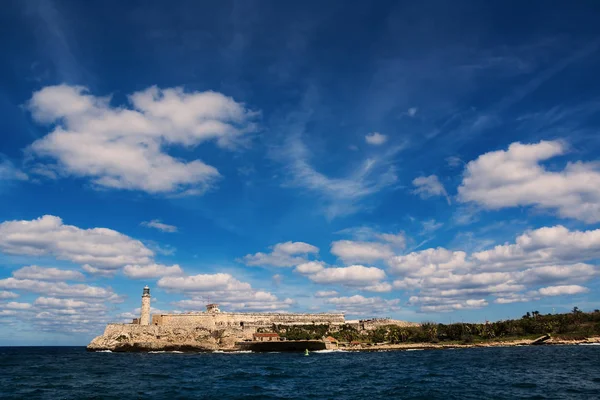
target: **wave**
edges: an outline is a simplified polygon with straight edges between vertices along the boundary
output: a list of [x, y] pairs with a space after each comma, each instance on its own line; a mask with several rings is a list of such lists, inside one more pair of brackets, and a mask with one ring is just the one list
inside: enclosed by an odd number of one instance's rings
[[150, 351], [147, 353], [151, 354], [155, 354], [170, 353], [181, 354], [184, 352], [180, 351]]
[[99, 353], [112, 353], [112, 351], [110, 350], [99, 350], [95, 352]]
[[223, 354], [243, 354], [254, 353], [250, 350], [246, 350], [232, 351], [214, 350], [216, 351], [212, 351], [212, 353]]
[[403, 351], [421, 351], [425, 349], [423, 349], [406, 349]]
[[589, 346], [600, 346], [600, 343], [581, 343], [578, 345]]
[[340, 349], [326, 349], [324, 350], [316, 350], [311, 352], [314, 353], [331, 353], [344, 352], [348, 352], [348, 351]]

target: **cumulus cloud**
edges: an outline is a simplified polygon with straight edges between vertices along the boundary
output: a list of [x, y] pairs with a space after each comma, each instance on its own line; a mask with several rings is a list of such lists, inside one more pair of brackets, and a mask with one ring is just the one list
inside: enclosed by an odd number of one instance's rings
[[0, 251], [8, 254], [38, 256], [51, 255], [61, 260], [66, 260], [80, 264], [89, 264], [94, 268], [115, 269], [127, 264], [149, 264], [154, 253], [138, 241], [111, 229], [103, 228], [81, 229], [75, 226], [64, 224], [61, 218], [49, 215], [32, 220], [8, 221], [0, 223]]
[[299, 273], [302, 274], [307, 275], [316, 273], [324, 269], [325, 268], [324, 263], [320, 262], [313, 261], [309, 262], [303, 263], [297, 266], [294, 271]]
[[353, 265], [348, 267], [334, 268], [326, 268], [308, 276], [310, 280], [317, 283], [324, 284], [339, 284], [351, 286], [368, 286], [376, 283], [387, 277], [384, 271], [375, 267], [367, 267], [360, 265]]
[[487, 306], [488, 302], [484, 299], [470, 299], [458, 301], [452, 301], [440, 302], [440, 298], [436, 297], [425, 297], [411, 296], [409, 300], [409, 304], [415, 306], [419, 306], [421, 311], [426, 312], [449, 312], [458, 310], [473, 309], [481, 308]]
[[213, 140], [220, 148], [230, 148], [243, 135], [256, 129], [252, 121], [257, 114], [231, 98], [212, 91], [187, 93], [183, 88], [160, 89], [154, 86], [128, 96], [129, 105], [113, 106], [109, 97], [96, 97], [82, 86], [69, 86], [64, 84], [44, 88], [34, 93], [27, 106], [38, 123], [52, 124], [52, 132], [33, 143], [30, 148], [33, 154], [54, 159], [65, 174], [90, 178], [94, 184], [102, 187], [145, 191], [151, 193], [175, 193], [198, 194], [209, 188], [220, 175], [217, 169], [199, 160], [188, 161], [173, 157], [167, 153], [167, 147], [175, 145], [193, 147], [203, 142]]
[[76, 284], [72, 285], [62, 282], [51, 282], [28, 279], [18, 279], [10, 277], [4, 279], [0, 279], [0, 289], [18, 290], [33, 293], [37, 293], [49, 296], [60, 297], [85, 298], [100, 298], [116, 302], [120, 301], [120, 297], [113, 292], [111, 288], [105, 288], [81, 284]]
[[229, 274], [219, 273], [215, 274], [203, 274], [179, 277], [164, 277], [158, 280], [158, 286], [171, 292], [183, 293], [191, 296], [190, 298], [172, 303], [176, 306], [186, 310], [204, 310], [209, 297], [211, 302], [218, 302], [224, 309], [239, 311], [279, 311], [287, 309], [295, 303], [292, 299], [280, 299], [274, 294], [260, 290], [254, 290], [250, 284], [240, 281]]
[[374, 292], [381, 293], [388, 292], [392, 291], [393, 287], [390, 283], [386, 282], [381, 282], [375, 284], [363, 287], [362, 290], [370, 292]]
[[487, 297], [495, 297], [494, 302], [502, 304], [534, 300], [553, 295], [567, 295], [585, 293], [587, 289], [575, 284], [587, 282], [598, 276], [600, 271], [597, 266], [585, 262], [597, 259], [600, 254], [600, 230], [580, 231], [570, 231], [561, 225], [528, 231], [516, 238], [515, 243], [500, 245], [491, 249], [470, 254], [460, 251], [452, 251], [442, 248], [423, 250], [391, 258], [388, 262], [390, 272], [402, 277], [393, 282], [395, 288], [419, 293], [409, 302], [424, 312], [439, 312], [482, 307], [488, 304]]
[[373, 132], [371, 133], [370, 133], [365, 136], [365, 140], [367, 144], [377, 146], [384, 144], [387, 140], [387, 136], [382, 134], [378, 132]]
[[544, 296], [552, 296], [569, 295], [585, 293], [589, 292], [588, 288], [577, 285], [561, 285], [557, 286], [552, 286], [548, 287], [540, 288], [538, 292]]
[[424, 199], [432, 197], [442, 196], [446, 198], [449, 205], [451, 202], [450, 198], [444, 187], [436, 175], [431, 175], [426, 177], [424, 176], [415, 178], [412, 183], [415, 188], [412, 192]]
[[173, 233], [178, 231], [178, 230], [176, 226], [166, 224], [157, 219], [154, 220], [141, 222], [141, 225], [147, 227], [156, 229], [164, 232]]
[[502, 150], [485, 153], [467, 164], [462, 182], [458, 189], [458, 199], [462, 202], [472, 202], [488, 209], [496, 209], [519, 206], [532, 206], [556, 211], [560, 217], [577, 219], [589, 223], [600, 223], [600, 170], [598, 162], [570, 162], [561, 170], [551, 170], [540, 163], [544, 161], [565, 154], [569, 148], [563, 141], [542, 141], [535, 144], [512, 143], [506, 151]]
[[106, 277], [112, 277], [116, 274], [117, 270], [110, 269], [110, 270], [95, 268], [88, 264], [84, 264], [82, 267], [82, 270], [91, 275]]
[[[210, 294], [210, 298], [211, 302], [218, 302], [222, 308], [232, 311], [251, 312], [259, 311], [284, 312], [296, 303], [290, 298], [281, 300], [276, 296], [268, 292], [260, 291], [243, 291], [238, 293], [226, 292], [214, 292]], [[187, 310], [205, 310], [206, 303], [204, 299], [192, 298], [193, 299], [179, 301], [172, 304]]]
[[223, 291], [250, 290], [250, 284], [239, 281], [229, 274], [223, 273], [215, 274], [200, 274], [191, 276], [175, 277], [164, 277], [159, 279], [157, 283], [159, 287], [172, 291], [185, 292]]
[[346, 240], [341, 240], [339, 241], [334, 241], [331, 246], [331, 253], [339, 258], [346, 263], [361, 262], [368, 263], [386, 259], [392, 257], [394, 253], [389, 245], [375, 242], [365, 242]]
[[327, 299], [326, 303], [333, 305], [337, 309], [351, 315], [366, 315], [371, 317], [383, 314], [387, 317], [387, 313], [393, 312], [399, 310], [399, 299], [388, 300], [377, 297], [372, 297], [370, 298], [358, 295], [347, 297], [335, 297]]
[[8, 291], [0, 291], [0, 300], [11, 299], [13, 299], [18, 297], [20, 296], [16, 293]]
[[166, 276], [175, 276], [182, 275], [183, 271], [180, 266], [176, 264], [171, 266], [164, 265], [158, 264], [152, 264], [150, 265], [126, 265], [123, 269], [123, 273], [127, 276], [134, 279], [151, 278], [156, 278]]
[[56, 268], [46, 268], [33, 265], [31, 266], [27, 266], [17, 270], [13, 271], [12, 275], [16, 278], [21, 279], [46, 280], [58, 281], [63, 280], [83, 280], [84, 276], [80, 271], [64, 270]]
[[319, 291], [315, 292], [315, 297], [320, 298], [337, 296], [339, 294], [337, 291], [333, 290], [328, 290], [330, 291]]
[[243, 257], [242, 262], [249, 266], [265, 266], [286, 267], [290, 267], [304, 263], [308, 255], [318, 253], [319, 249], [316, 247], [304, 242], [290, 242], [279, 243], [272, 247], [271, 253], [265, 253], [259, 252], [255, 254], [249, 254]]
[[3, 307], [7, 309], [18, 310], [25, 310], [31, 308], [31, 304], [29, 303], [10, 302], [3, 305]]

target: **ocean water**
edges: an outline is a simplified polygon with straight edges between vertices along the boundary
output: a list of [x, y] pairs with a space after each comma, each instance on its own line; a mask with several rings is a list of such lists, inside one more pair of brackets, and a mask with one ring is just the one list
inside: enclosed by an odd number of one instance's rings
[[365, 353], [341, 352], [316, 352], [307, 357], [294, 353], [206, 353], [202, 354], [178, 353], [87, 353], [83, 347], [58, 347], [0, 348], [0, 398], [7, 399], [328, 399], [600, 399], [600, 346], [541, 346], [534, 347], [479, 348], [448, 350], [401, 351]]

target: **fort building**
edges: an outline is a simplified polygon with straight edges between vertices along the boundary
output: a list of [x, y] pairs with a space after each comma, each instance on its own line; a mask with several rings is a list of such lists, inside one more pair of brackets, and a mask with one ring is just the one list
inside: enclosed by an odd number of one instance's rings
[[173, 313], [169, 314], [163, 313], [150, 315], [150, 290], [147, 285], [143, 290], [141, 314], [139, 320], [139, 325], [150, 325], [177, 328], [204, 328], [212, 331], [229, 328], [240, 331], [240, 337], [252, 338], [259, 328], [267, 329], [274, 325], [343, 325], [345, 321], [344, 313], [296, 313], [224, 312], [220, 310], [218, 304], [207, 304], [205, 312]]

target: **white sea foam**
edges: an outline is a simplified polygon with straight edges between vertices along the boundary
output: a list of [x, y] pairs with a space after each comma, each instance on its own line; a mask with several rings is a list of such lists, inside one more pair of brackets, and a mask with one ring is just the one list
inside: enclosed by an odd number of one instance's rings
[[600, 343], [581, 343], [578, 345], [589, 346], [600, 346]]
[[214, 350], [216, 351], [212, 351], [212, 353], [223, 354], [243, 354], [252, 353], [252, 351], [250, 350], [229, 351], [218, 350]]
[[421, 351], [425, 349], [423, 349], [407, 349], [404, 351]]
[[184, 352], [180, 351], [150, 351], [147, 353], [151, 354], [155, 354], [170, 353], [181, 354]]
[[323, 350], [316, 350], [311, 352], [316, 353], [332, 353], [343, 352], [347, 352], [349, 351], [338, 349], [325, 349]]
[[95, 352], [99, 353], [112, 353], [112, 351], [110, 350], [100, 350]]

